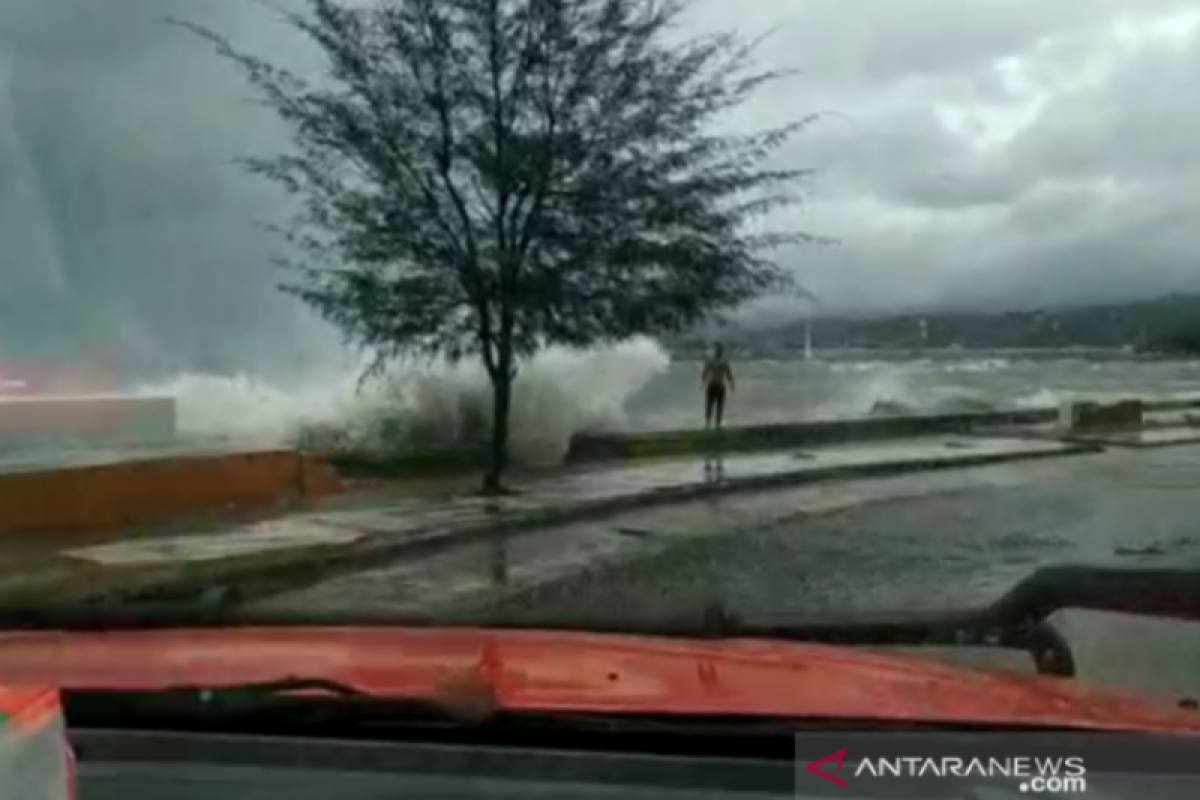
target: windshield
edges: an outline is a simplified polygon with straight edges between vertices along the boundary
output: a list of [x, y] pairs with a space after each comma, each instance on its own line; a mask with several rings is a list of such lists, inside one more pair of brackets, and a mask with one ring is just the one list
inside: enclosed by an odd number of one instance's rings
[[[730, 657], [726, 639], [764, 640], [780, 649], [737, 651], [756, 664], [819, 664], [832, 690], [801, 695], [793, 676], [738, 673], [738, 698], [710, 711], [779, 716], [1170, 730], [1182, 702], [1200, 695], [1200, 495], [1200, 288], [1196, 287], [1194, 94], [1182, 90], [1200, 62], [1200, 15], [1184, 0], [936, 3], [909, 2], [402, 0], [0, 0], [0, 628], [126, 627], [133, 609], [151, 609], [182, 637], [160, 646], [72, 632], [69, 659], [37, 637], [0, 635], [0, 684], [122, 689], [328, 680], [371, 695], [400, 680], [389, 640], [341, 638], [326, 626], [521, 628], [671, 636], [707, 647], [700, 661]], [[599, 704], [600, 663], [643, 664], [647, 695], [625, 685], [609, 707], [698, 709], [713, 697], [668, 692], [667, 649], [567, 657], [560, 639], [537, 640], [554, 665], [525, 666], [532, 685]], [[325, 625], [315, 639], [222, 638], [226, 628], [299, 624]], [[913, 693], [910, 673], [949, 665], [973, 672], [930, 672], [928, 694]], [[1030, 683], [983, 682], [980, 673], [1028, 676]], [[1037, 595], [1008, 593], [1040, 573]], [[439, 639], [430, 661], [466, 643]]]

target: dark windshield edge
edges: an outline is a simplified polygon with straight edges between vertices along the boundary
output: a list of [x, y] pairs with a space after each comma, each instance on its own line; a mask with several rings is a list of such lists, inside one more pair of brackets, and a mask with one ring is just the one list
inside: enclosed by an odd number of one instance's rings
[[324, 695], [262, 694], [259, 684], [242, 686], [166, 687], [155, 689], [64, 689], [63, 705], [73, 724], [87, 726], [156, 726], [164, 720], [239, 724], [256, 720], [265, 723], [300, 723], [430, 724], [472, 727], [548, 726], [594, 732], [648, 732], [701, 734], [792, 735], [800, 731], [879, 731], [1085, 733], [1093, 729], [1075, 726], [817, 716], [792, 717], [747, 713], [718, 713], [526, 710], [502, 708], [471, 716], [434, 696], [374, 696], [353, 690]]

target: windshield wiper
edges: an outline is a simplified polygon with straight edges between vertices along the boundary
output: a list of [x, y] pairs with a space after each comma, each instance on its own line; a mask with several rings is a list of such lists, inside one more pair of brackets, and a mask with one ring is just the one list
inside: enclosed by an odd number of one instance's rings
[[[788, 741], [797, 729], [862, 729], [863, 721], [831, 719], [804, 720], [756, 715], [644, 714], [522, 710], [504, 709], [496, 702], [472, 702], [456, 695], [453, 687], [424, 696], [375, 695], [337, 681], [292, 677], [274, 681], [213, 686], [183, 685], [141, 689], [67, 689], [62, 692], [65, 714], [73, 728], [84, 728], [260, 732], [276, 734], [387, 731], [416, 726], [428, 733], [440, 730], [454, 736], [499, 736], [503, 742], [518, 733], [544, 734], [556, 731], [584, 735], [642, 734], [662, 736], [751, 735], [782, 737]], [[915, 723], [883, 722], [882, 727], [911, 729]], [[461, 686], [470, 691], [474, 682]]]
[[74, 724], [95, 725], [126, 721], [135, 724], [166, 718], [216, 724], [242, 720], [312, 724], [336, 721], [381, 719], [436, 724], [484, 724], [495, 710], [485, 702], [472, 702], [449, 691], [425, 696], [377, 696], [341, 682], [317, 678], [289, 677], [271, 681], [218, 685], [175, 685], [134, 689], [64, 689], [63, 701], [68, 717]]
[[[61, 693], [65, 714], [73, 729], [137, 730], [284, 735], [388, 735], [407, 728], [420, 728], [425, 736], [446, 735], [452, 742], [476, 736], [510, 745], [520, 736], [620, 737], [627, 746], [637, 736], [650, 737], [644, 747], [669, 745], [671, 739], [696, 740], [707, 737], [743, 736], [788, 743], [783, 752], [791, 758], [794, 734], [801, 731], [998, 730], [993, 725], [827, 717], [794, 717], [757, 714], [627, 713], [515, 710], [494, 707], [470, 709], [437, 692], [427, 696], [374, 695], [342, 683], [320, 679], [290, 677], [274, 681], [213, 686], [183, 685], [141, 689], [66, 689]], [[1007, 726], [1004, 730], [1046, 732], [1046, 726]]]
[[369, 693], [345, 683], [328, 679], [291, 676], [275, 680], [215, 686], [189, 685], [171, 685], [155, 691], [176, 699], [192, 699], [200, 703], [234, 704], [247, 702], [258, 703], [266, 699], [292, 696], [296, 694], [319, 694], [343, 697], [370, 697]]

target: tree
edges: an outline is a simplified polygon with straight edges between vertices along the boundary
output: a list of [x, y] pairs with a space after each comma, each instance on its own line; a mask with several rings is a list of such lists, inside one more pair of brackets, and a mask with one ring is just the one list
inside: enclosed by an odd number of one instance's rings
[[586, 346], [687, 329], [709, 316], [789, 284], [787, 275], [767, 257], [772, 248], [813, 238], [793, 231], [750, 230], [749, 222], [800, 200], [797, 188], [807, 171], [773, 166], [769, 161], [810, 119], [764, 130], [719, 133], [715, 127], [782, 72], [754, 69], [752, 44], [731, 33], [681, 40], [677, 33], [689, 0], [373, 0], [365, 7], [334, 0], [308, 0], [305, 12], [285, 13], [286, 21], [314, 43], [326, 62], [323, 79], [311, 79], [240, 50], [212, 30], [181, 22], [233, 62], [291, 130], [291, 149], [245, 162], [251, 171], [287, 188], [302, 207], [284, 234], [302, 257], [291, 262], [298, 278], [285, 287], [341, 330], [347, 342], [375, 354], [365, 378], [402, 354], [481, 359], [493, 388], [493, 424], [484, 491], [502, 492], [512, 391], [520, 362], [548, 344]]

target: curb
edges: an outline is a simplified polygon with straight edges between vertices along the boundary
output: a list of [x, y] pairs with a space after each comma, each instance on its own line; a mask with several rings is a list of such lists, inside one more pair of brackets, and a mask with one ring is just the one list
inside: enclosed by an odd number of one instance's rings
[[148, 602], [215, 602], [225, 608], [287, 591], [293, 591], [343, 575], [378, 567], [402, 558], [428, 555], [498, 535], [511, 536], [559, 525], [584, 522], [621, 512], [701, 499], [784, 487], [808, 485], [851, 478], [871, 478], [1099, 453], [1105, 448], [1089, 443], [1065, 443], [1061, 449], [1029, 453], [994, 453], [962, 456], [954, 459], [923, 458], [874, 464], [841, 465], [819, 470], [808, 469], [739, 478], [711, 483], [697, 483], [594, 501], [563, 508], [523, 514], [517, 517], [472, 524], [449, 530], [431, 530], [399, 541], [375, 539], [348, 545], [311, 548], [268, 559], [239, 559], [231, 564], [168, 568], [132, 587], [127, 580], [121, 588], [83, 594], [77, 601], [101, 605]]
[[1169, 439], [1158, 441], [1149, 441], [1121, 438], [1119, 433], [1072, 434], [1007, 430], [995, 432], [996, 436], [1035, 442], [1059, 442], [1072, 445], [1095, 446], [1107, 450], [1150, 450], [1177, 447], [1200, 445], [1200, 430], [1189, 427], [1177, 426], [1168, 426], [1143, 429], [1139, 432], [1167, 430], [1192, 430], [1194, 435], [1184, 438]]
[[109, 568], [85, 562], [64, 565], [60, 563], [44, 568], [17, 581], [8, 581], [0, 586], [0, 603], [11, 606], [58, 604], [108, 605], [136, 601], [155, 600], [170, 596], [175, 588], [189, 587], [186, 592], [180, 591], [180, 598], [201, 599], [212, 594], [215, 583], [240, 574], [267, 574], [274, 569], [289, 569], [300, 563], [320, 564], [323, 557], [334, 557], [339, 553], [337, 545], [314, 545], [279, 553], [267, 553], [201, 562], [177, 562], [132, 568]]
[[1133, 450], [1148, 450], [1187, 446], [1200, 444], [1200, 432], [1192, 438], [1159, 441], [1139, 441], [1100, 437], [1065, 437], [1060, 440], [1074, 444], [1096, 445], [1106, 449]]

